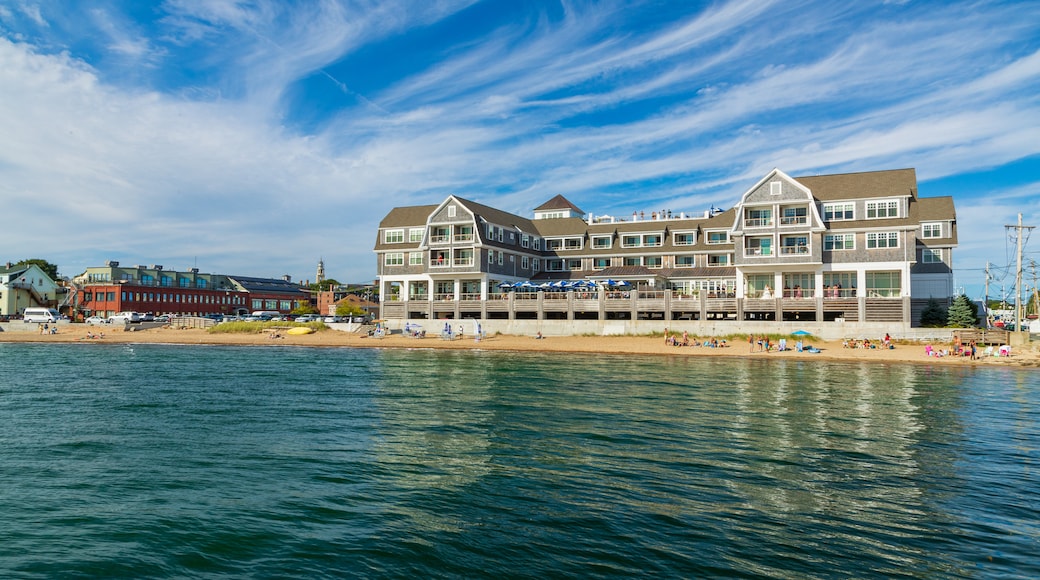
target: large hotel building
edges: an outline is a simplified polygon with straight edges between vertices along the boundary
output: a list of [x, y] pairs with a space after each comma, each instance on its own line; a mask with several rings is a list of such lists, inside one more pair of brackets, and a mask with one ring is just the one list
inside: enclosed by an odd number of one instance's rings
[[560, 195], [535, 208], [530, 219], [452, 195], [435, 205], [393, 208], [380, 223], [376, 245], [382, 317], [389, 320], [473, 319], [490, 321], [573, 321], [575, 328], [598, 331], [597, 327], [643, 321], [686, 321], [692, 326], [711, 324], [713, 332], [738, 331], [742, 323], [768, 323], [763, 328], [785, 329], [783, 322], [820, 329], [832, 324], [846, 328], [906, 330], [918, 324], [920, 312], [931, 297], [947, 303], [953, 295], [952, 254], [957, 242], [956, 217], [952, 197], [919, 197], [914, 169], [791, 178], [780, 170], [773, 170], [742, 194], [734, 208], [692, 214], [668, 210], [638, 211], [622, 217], [587, 214]]

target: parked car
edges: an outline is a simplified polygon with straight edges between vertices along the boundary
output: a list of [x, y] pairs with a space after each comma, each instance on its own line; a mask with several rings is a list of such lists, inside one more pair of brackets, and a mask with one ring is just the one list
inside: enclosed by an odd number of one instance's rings
[[139, 315], [140, 321], [145, 322], [149, 322], [154, 321], [154, 315], [150, 313], [140, 313]]
[[108, 323], [108, 319], [94, 315], [96, 316], [91, 316], [85, 319], [84, 322], [85, 323], [92, 326], [103, 325]]
[[156, 322], [169, 323], [171, 320], [171, 316], [167, 314], [165, 314], [154, 317], [154, 321]]
[[298, 316], [295, 320], [295, 322], [303, 323], [316, 322], [321, 321], [321, 319], [318, 315], [312, 314], [305, 314]]
[[137, 323], [141, 321], [141, 316], [139, 313], [132, 311], [124, 311], [109, 317], [108, 322], [111, 324], [116, 324]]

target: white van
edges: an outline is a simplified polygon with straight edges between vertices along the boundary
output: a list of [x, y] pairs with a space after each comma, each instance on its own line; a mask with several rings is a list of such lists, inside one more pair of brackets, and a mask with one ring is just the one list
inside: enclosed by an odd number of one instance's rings
[[52, 308], [31, 307], [24, 310], [23, 315], [23, 319], [25, 323], [56, 323], [61, 317], [57, 310]]
[[278, 311], [274, 310], [259, 310], [252, 312], [251, 317], [260, 319], [264, 319], [281, 318], [282, 314]]

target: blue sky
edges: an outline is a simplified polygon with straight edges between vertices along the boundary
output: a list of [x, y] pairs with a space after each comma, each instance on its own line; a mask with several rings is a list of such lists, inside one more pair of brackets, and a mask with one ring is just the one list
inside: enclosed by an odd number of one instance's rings
[[[555, 194], [562, 194], [589, 213], [623, 215], [662, 208], [693, 212], [731, 204], [774, 166], [794, 176], [915, 167], [923, 196], [953, 195], [958, 211], [960, 246], [955, 255], [956, 285], [973, 297], [982, 295], [986, 262], [991, 262], [990, 296], [1014, 288], [1014, 247], [1005, 230], [1023, 212], [1025, 225], [1040, 225], [1040, 5], [1036, 2], [558, 1], [386, 0], [359, 1], [103, 0], [88, 2], [0, 0], [0, 259], [45, 258], [69, 276], [110, 259], [219, 273], [311, 279], [321, 257], [330, 276], [348, 283], [374, 279], [377, 222], [394, 206], [435, 203], [452, 193], [526, 216]], [[1040, 238], [1031, 239], [1025, 259], [1040, 260]]]

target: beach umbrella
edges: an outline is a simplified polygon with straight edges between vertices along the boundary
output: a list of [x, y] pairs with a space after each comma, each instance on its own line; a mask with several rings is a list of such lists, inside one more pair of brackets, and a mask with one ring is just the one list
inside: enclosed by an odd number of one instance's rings
[[622, 280], [623, 281], [618, 281], [616, 285], [620, 287], [625, 287], [630, 286], [630, 283], [626, 281]]
[[568, 286], [568, 282], [566, 281], [560, 280], [550, 284], [551, 287], [555, 289], [562, 289], [567, 287]]
[[611, 279], [608, 279], [601, 282], [602, 285], [611, 287], [617, 285], [617, 282]]
[[810, 336], [811, 334], [812, 333], [802, 330], [798, 330], [794, 332], [791, 334], [794, 336]]
[[513, 288], [513, 284], [508, 282], [503, 282], [498, 285], [498, 288], [503, 289], [508, 289]]

